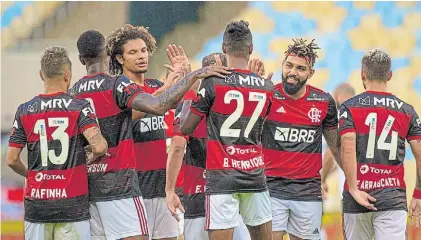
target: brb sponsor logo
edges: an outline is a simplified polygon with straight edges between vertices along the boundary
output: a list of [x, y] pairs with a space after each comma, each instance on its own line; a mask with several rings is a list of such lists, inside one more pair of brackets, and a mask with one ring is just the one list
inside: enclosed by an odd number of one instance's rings
[[226, 148], [226, 152], [230, 155], [232, 156], [235, 155], [242, 155], [251, 153], [255, 153], [257, 152], [256, 149], [253, 148], [249, 149], [235, 148], [234, 146], [230, 146]]
[[308, 130], [304, 129], [288, 128], [276, 127], [274, 138], [275, 140], [285, 142], [303, 142], [310, 143], [314, 142], [314, 138], [315, 136], [316, 130]]
[[45, 174], [45, 173], [43, 174], [42, 172], [38, 172], [35, 176], [35, 180], [38, 182], [45, 180], [66, 180], [66, 177], [64, 175], [50, 174]]
[[143, 118], [141, 119], [140, 126], [140, 132], [147, 132], [159, 130], [164, 129], [168, 128], [167, 127], [164, 120], [164, 116], [153, 116], [155, 117]]

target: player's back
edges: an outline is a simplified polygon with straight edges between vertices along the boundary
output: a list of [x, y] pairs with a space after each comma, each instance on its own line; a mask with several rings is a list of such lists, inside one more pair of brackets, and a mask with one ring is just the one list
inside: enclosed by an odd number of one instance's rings
[[264, 165], [261, 141], [261, 135], [263, 124], [266, 118], [272, 97], [273, 85], [272, 83], [247, 70], [235, 70], [224, 78], [212, 78], [203, 80], [202, 85], [198, 93], [204, 100], [196, 99], [192, 105], [192, 110], [200, 114], [207, 105], [209, 109], [207, 117], [207, 132], [208, 136], [207, 143], [206, 173], [207, 183], [206, 192], [211, 194], [218, 193], [249, 192], [260, 192], [267, 189], [264, 173]]
[[104, 73], [99, 73], [82, 78], [68, 91], [78, 98], [86, 99], [90, 102], [97, 116], [99, 125], [102, 133], [108, 144], [110, 156], [102, 158], [100, 162], [88, 166], [89, 181], [90, 189], [90, 199], [93, 201], [105, 201], [124, 198], [125, 197], [140, 196], [140, 192], [139, 185], [135, 168], [136, 164], [134, 150], [131, 119], [132, 113], [130, 107], [131, 102], [140, 91], [137, 85], [124, 76], [115, 77]]
[[72, 222], [90, 219], [87, 171], [84, 148], [85, 140], [82, 134], [85, 129], [96, 125], [95, 118], [88, 102], [84, 100], [76, 99], [65, 93], [46, 95], [42, 94], [19, 106], [14, 123], [14, 128], [10, 140], [10, 146], [23, 148], [27, 143], [28, 155], [28, 171], [25, 192], [25, 220], [31, 222]]
[[[341, 136], [348, 132], [355, 132], [357, 137], [356, 151], [358, 164], [357, 171], [358, 189], [369, 192], [377, 200], [375, 205], [378, 210], [401, 210], [406, 209], [406, 194], [404, 176], [405, 140], [410, 140], [410, 128], [414, 121], [412, 118], [415, 114], [413, 107], [393, 95], [388, 93], [367, 91], [350, 99], [343, 104], [340, 111], [339, 122]], [[344, 212], [362, 212], [368, 211], [356, 203], [349, 194], [348, 192], [344, 190]], [[345, 186], [346, 190], [349, 188]]]

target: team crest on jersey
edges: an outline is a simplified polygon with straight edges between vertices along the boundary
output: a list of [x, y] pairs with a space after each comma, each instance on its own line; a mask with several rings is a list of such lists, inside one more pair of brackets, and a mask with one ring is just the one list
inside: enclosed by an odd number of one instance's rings
[[308, 115], [308, 116], [313, 123], [318, 122], [320, 122], [321, 114], [322, 111], [314, 107], [313, 107], [309, 110]]

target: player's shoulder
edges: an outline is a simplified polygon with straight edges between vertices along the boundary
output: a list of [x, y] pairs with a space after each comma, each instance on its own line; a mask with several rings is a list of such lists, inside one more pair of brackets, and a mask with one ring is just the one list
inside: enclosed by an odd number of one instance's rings
[[330, 93], [327, 92], [323, 90], [311, 85], [307, 85], [308, 89], [308, 95], [307, 100], [329, 100], [333, 99]]
[[157, 79], [145, 79], [145, 84], [149, 85], [148, 86], [148, 87], [153, 88], [159, 88], [163, 86], [164, 84], [163, 82]]
[[17, 114], [20, 115], [25, 115], [29, 113], [34, 113], [38, 111], [40, 103], [40, 99], [37, 95], [29, 100], [20, 104], [17, 108]]

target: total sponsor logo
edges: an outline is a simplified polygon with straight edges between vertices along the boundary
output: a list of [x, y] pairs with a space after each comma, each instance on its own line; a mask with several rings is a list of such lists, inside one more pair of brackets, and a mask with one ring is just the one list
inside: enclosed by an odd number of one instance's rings
[[225, 158], [224, 159], [223, 167], [227, 168], [231, 168], [243, 170], [249, 170], [251, 169], [263, 167], [264, 165], [263, 157], [262, 156], [258, 156], [251, 159], [245, 160], [237, 160], [233, 159]]
[[380, 169], [368, 166], [369, 165], [361, 165], [360, 170], [361, 174], [363, 174], [363, 175], [369, 172], [371, 173], [378, 174], [388, 174], [386, 175], [392, 174], [392, 170], [382, 169]]
[[87, 165], [88, 169], [87, 168], [88, 173], [105, 172], [107, 168], [108, 164], [100, 163], [96, 164]]
[[226, 152], [230, 155], [232, 156], [235, 155], [242, 155], [251, 153], [255, 153], [257, 152], [256, 149], [253, 148], [249, 149], [235, 148], [234, 146], [230, 146], [226, 148]]
[[47, 174], [40, 172], [38, 172], [35, 176], [35, 181], [38, 182], [45, 180], [66, 180], [66, 177], [63, 175], [57, 174], [59, 175], [51, 174]]

